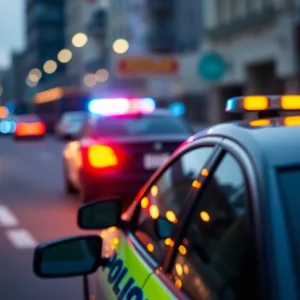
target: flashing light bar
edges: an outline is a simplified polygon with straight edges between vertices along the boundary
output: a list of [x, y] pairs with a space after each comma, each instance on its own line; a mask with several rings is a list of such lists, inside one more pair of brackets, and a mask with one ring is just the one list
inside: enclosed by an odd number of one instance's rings
[[129, 98], [113, 98], [109, 99], [95, 99], [91, 100], [88, 106], [89, 113], [105, 116], [123, 115], [132, 114], [151, 113], [155, 110], [156, 106], [155, 101], [151, 98], [127, 99]]
[[228, 112], [239, 113], [245, 112], [274, 111], [291, 111], [300, 110], [300, 95], [275, 95], [271, 96], [259, 95], [255, 95], [249, 96], [236, 97], [228, 99], [226, 105], [225, 111]]

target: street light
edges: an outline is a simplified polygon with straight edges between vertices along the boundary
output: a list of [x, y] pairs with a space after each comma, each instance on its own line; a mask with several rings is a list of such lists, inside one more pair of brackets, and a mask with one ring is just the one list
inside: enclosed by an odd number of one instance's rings
[[113, 43], [112, 47], [115, 53], [120, 54], [125, 54], [129, 49], [129, 44], [127, 40], [123, 39], [118, 39]]
[[76, 48], [80, 48], [84, 46], [85, 46], [88, 41], [88, 38], [86, 34], [82, 33], [79, 33], [75, 34], [72, 38], [72, 42], [73, 46], [78, 47]]
[[50, 74], [54, 73], [57, 69], [57, 63], [53, 60], [48, 60], [48, 62], [47, 60], [43, 66], [43, 70], [44, 68], [45, 73]]
[[98, 82], [103, 83], [107, 81], [109, 77], [109, 72], [105, 69], [100, 69], [95, 73], [95, 77]]
[[72, 58], [72, 52], [68, 49], [64, 49], [60, 51], [57, 56], [58, 60], [62, 63], [68, 63]]

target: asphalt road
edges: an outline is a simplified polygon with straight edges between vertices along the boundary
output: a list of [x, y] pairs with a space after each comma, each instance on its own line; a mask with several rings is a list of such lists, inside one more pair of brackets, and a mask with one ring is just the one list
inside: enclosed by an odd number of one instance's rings
[[58, 280], [54, 279], [39, 279], [32, 273], [32, 260], [33, 250], [36, 244], [51, 239], [78, 234], [80, 232], [76, 225], [76, 215], [78, 203], [74, 198], [64, 194], [63, 188], [61, 154], [63, 143], [51, 138], [41, 141], [29, 141], [15, 142], [11, 137], [0, 137], [0, 144], [0, 300], [22, 300], [26, 299], [35, 300], [41, 299], [46, 300], [50, 299], [61, 300], [71, 299], [73, 300], [82, 299], [82, 287], [80, 278]]

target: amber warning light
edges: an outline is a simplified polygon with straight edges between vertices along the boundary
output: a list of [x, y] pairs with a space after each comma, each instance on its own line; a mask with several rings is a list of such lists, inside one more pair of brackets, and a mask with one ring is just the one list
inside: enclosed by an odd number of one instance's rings
[[276, 111], [295, 111], [300, 110], [300, 95], [275, 95], [271, 96], [259, 95], [252, 95], [250, 96], [236, 97], [228, 99], [226, 105], [225, 111], [228, 112], [238, 113], [249, 112]]

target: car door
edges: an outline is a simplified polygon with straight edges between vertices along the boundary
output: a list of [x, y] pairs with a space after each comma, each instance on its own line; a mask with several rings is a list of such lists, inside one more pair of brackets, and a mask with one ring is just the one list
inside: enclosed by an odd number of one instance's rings
[[166, 216], [172, 220], [179, 221], [181, 213], [184, 209], [186, 202], [195, 180], [198, 176], [201, 170], [215, 153], [216, 145], [215, 141], [205, 141], [195, 146], [187, 146], [174, 157], [165, 168], [157, 172], [157, 174], [146, 187], [145, 191], [135, 202], [129, 211], [133, 211], [132, 215], [126, 217], [131, 220], [131, 227], [129, 231], [124, 232], [116, 228], [111, 228], [101, 233], [104, 242], [103, 247], [104, 251], [103, 255], [111, 260], [108, 267], [99, 270], [98, 284], [99, 299], [163, 299], [166, 295], [163, 290], [144, 290], [144, 284], [153, 271], [163, 264], [162, 257], [164, 250], [168, 246], [162, 241], [157, 240], [154, 230], [155, 219], [160, 215]]
[[149, 277], [144, 287], [145, 291], [155, 289], [158, 282], [170, 291], [176, 289], [182, 293], [182, 297], [190, 299], [220, 299], [224, 300], [239, 299], [259, 299], [258, 269], [257, 256], [255, 244], [254, 225], [252, 215], [252, 195], [256, 195], [251, 190], [251, 178], [254, 173], [250, 174], [246, 171], [245, 162], [224, 149], [207, 170], [208, 177], [198, 179], [203, 183], [198, 189], [197, 195], [188, 208], [180, 227], [173, 233], [174, 247], [165, 253], [163, 270], [158, 270]]

